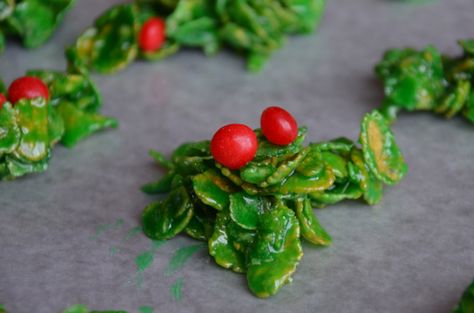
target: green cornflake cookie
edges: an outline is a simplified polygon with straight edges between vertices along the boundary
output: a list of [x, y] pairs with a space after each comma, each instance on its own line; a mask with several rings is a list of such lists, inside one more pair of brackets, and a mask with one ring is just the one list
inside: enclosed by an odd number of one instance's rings
[[5, 44], [5, 37], [19, 38], [26, 48], [34, 48], [38, 47], [47, 41], [52, 35], [58, 26], [62, 21], [65, 15], [74, 4], [75, 0], [57, 0], [53, 1], [43, 0], [24, 0], [20, 1], [10, 0], [0, 0], [0, 53], [2, 52]]
[[168, 239], [182, 232], [198, 240], [207, 241], [210, 254], [218, 265], [239, 273], [246, 273], [249, 288], [257, 297], [268, 297], [276, 293], [289, 281], [303, 254], [301, 242], [303, 238], [311, 244], [317, 246], [327, 246], [331, 244], [331, 237], [322, 226], [313, 212], [312, 207], [324, 207], [348, 199], [354, 200], [363, 198], [369, 205], [381, 201], [384, 182], [397, 183], [406, 172], [406, 165], [394, 142], [392, 133], [381, 115], [375, 112], [367, 115], [363, 121], [361, 138], [362, 150], [352, 141], [346, 138], [337, 138], [333, 140], [303, 145], [306, 128], [300, 128], [296, 141], [286, 146], [277, 146], [268, 142], [259, 129], [255, 130], [258, 142], [258, 149], [253, 160], [238, 170], [232, 170], [214, 161], [210, 151], [210, 141], [201, 141], [182, 144], [172, 153], [170, 159], [155, 151], [150, 153], [157, 163], [168, 171], [161, 179], [143, 186], [142, 191], [152, 194], [168, 193], [164, 200], [153, 203], [143, 210], [142, 221], [145, 234], [154, 239]]
[[[255, 72], [261, 70], [273, 52], [283, 46], [288, 35], [311, 33], [317, 28], [325, 8], [325, 0], [305, 0], [301, 1], [273, 0], [256, 1], [230, 0], [211, 1], [207, 0], [160, 0], [148, 1], [136, 0], [129, 3], [116, 5], [105, 12], [95, 21], [94, 25], [86, 30], [66, 52], [70, 70], [83, 73], [92, 70], [103, 73], [112, 73], [122, 69], [137, 58], [153, 61], [165, 58], [175, 53], [182, 48], [200, 48], [207, 55], [213, 55], [222, 47], [228, 47], [245, 56], [248, 70]], [[163, 42], [158, 45], [156, 49], [145, 49], [140, 44], [142, 26], [151, 18], [159, 18], [163, 21], [165, 37]]]
[[94, 26], [86, 30], [78, 39], [75, 45], [67, 49], [66, 54], [69, 61], [69, 66], [71, 71], [76, 71], [80, 73], [87, 73], [90, 68], [101, 73], [113, 73], [126, 67], [136, 56], [138, 52], [137, 39], [138, 24], [137, 15], [137, 8], [132, 4], [123, 4], [115, 7], [96, 20]]
[[390, 121], [394, 120], [400, 110], [413, 111], [428, 110], [444, 116], [450, 118], [461, 113], [469, 121], [474, 123], [472, 108], [474, 95], [471, 91], [474, 84], [474, 39], [459, 40], [459, 44], [465, 53], [458, 57], [443, 55], [433, 46], [429, 46], [422, 50], [406, 49], [392, 49], [386, 52], [375, 68], [376, 75], [383, 81], [385, 97], [380, 112]]
[[[53, 71], [36, 70], [30, 71], [26, 75], [36, 77], [42, 80], [48, 88], [50, 97], [47, 102], [44, 98], [28, 99], [20, 99], [14, 106], [8, 102], [4, 103], [0, 111], [0, 180], [10, 180], [31, 173], [46, 171], [54, 145], [59, 142], [68, 147], [73, 147], [81, 140], [100, 130], [117, 126], [117, 120], [105, 117], [98, 113], [101, 106], [101, 98], [93, 82], [86, 76]], [[0, 92], [5, 93], [5, 86], [0, 81]]]

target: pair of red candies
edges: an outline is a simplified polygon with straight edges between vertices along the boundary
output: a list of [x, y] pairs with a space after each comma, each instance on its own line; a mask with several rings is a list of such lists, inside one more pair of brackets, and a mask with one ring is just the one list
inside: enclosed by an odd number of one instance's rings
[[8, 100], [5, 95], [0, 93], [0, 109], [7, 100], [14, 104], [20, 100], [25, 98], [30, 99], [41, 97], [45, 99], [49, 99], [49, 91], [47, 86], [39, 78], [26, 76], [17, 79], [11, 83], [8, 89]]
[[[215, 160], [219, 163], [231, 169], [238, 169], [244, 166], [255, 157], [258, 147], [258, 142], [255, 132], [250, 128], [243, 124], [229, 124], [219, 129], [214, 135], [211, 141], [211, 152]], [[287, 111], [280, 107], [273, 106], [266, 109], [262, 112], [260, 121], [262, 133], [268, 141], [276, 145], [284, 146], [292, 143], [296, 138], [298, 134], [298, 126], [293, 116]]]

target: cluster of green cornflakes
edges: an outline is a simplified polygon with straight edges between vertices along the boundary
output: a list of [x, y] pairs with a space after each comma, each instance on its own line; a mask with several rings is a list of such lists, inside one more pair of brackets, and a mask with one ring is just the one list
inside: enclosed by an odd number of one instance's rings
[[396, 144], [392, 133], [384, 118], [376, 110], [363, 118], [360, 137], [361, 149], [349, 139], [343, 138], [303, 146], [306, 129], [301, 127], [297, 139], [288, 146], [276, 146], [266, 140], [260, 130], [256, 130], [259, 145], [255, 159], [239, 170], [230, 170], [215, 162], [210, 151], [210, 141], [205, 141], [183, 144], [174, 151], [170, 161], [155, 151], [151, 154], [168, 172], [161, 180], [144, 186], [143, 190], [149, 194], [169, 193], [165, 199], [151, 204], [144, 210], [142, 217], [143, 230], [151, 239], [169, 239], [182, 232], [196, 239], [208, 242], [210, 254], [220, 266], [241, 273], [246, 273], [250, 290], [259, 297], [267, 297], [276, 293], [283, 285], [291, 280], [291, 276], [303, 255], [301, 237], [314, 245], [325, 246], [331, 244], [331, 237], [322, 227], [313, 212], [312, 207], [323, 207], [347, 199], [363, 199], [371, 205], [381, 201], [384, 183], [390, 185], [398, 183], [406, 173], [407, 166]]
[[[114, 6], [99, 17], [92, 27], [88, 28], [66, 52], [70, 68], [83, 73], [92, 70], [103, 73], [112, 73], [122, 69], [137, 58], [152, 60], [162, 59], [176, 52], [182, 47], [192, 47], [201, 48], [208, 55], [216, 53], [222, 45], [228, 46], [245, 55], [249, 70], [256, 71], [260, 70], [273, 51], [279, 48], [283, 45], [288, 34], [313, 32], [318, 24], [324, 10], [325, 0], [265, 0], [261, 1], [235, 0], [137, 0], [131, 3]], [[154, 16], [164, 18], [166, 25], [166, 42], [158, 51], [152, 52], [139, 51], [138, 36], [143, 23], [149, 18]]]
[[[68, 147], [72, 147], [79, 141], [104, 128], [117, 126], [117, 120], [103, 116], [98, 113], [101, 106], [102, 100], [94, 84], [88, 77], [83, 75], [49, 71], [29, 71], [26, 75], [40, 78], [48, 87], [50, 95], [49, 101], [43, 98], [29, 99], [22, 99], [13, 105], [7, 101], [0, 110], [0, 179], [11, 179], [31, 173], [43, 172], [47, 169], [53, 146], [59, 142]], [[5, 93], [4, 86], [0, 80], [0, 93]]]
[[388, 119], [394, 120], [400, 110], [412, 111], [427, 110], [443, 115], [448, 118], [460, 113], [469, 121], [474, 123], [474, 40], [462, 40], [458, 42], [465, 53], [461, 56], [453, 58], [442, 54], [434, 47], [430, 46], [420, 51], [412, 49], [393, 49], [386, 52], [382, 60], [376, 67], [376, 73], [384, 84], [385, 99], [380, 110]]
[[64, 16], [74, 3], [74, 0], [0, 0], [0, 53], [4, 50], [6, 37], [12, 37], [19, 38], [25, 47], [30, 48], [38, 47], [51, 37], [54, 31], [61, 22]]

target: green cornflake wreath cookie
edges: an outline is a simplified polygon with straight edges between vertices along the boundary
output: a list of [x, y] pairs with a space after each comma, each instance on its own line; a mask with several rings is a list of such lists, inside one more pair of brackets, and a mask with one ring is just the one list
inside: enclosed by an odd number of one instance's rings
[[273, 51], [283, 46], [287, 35], [297, 33], [309, 33], [315, 30], [320, 21], [325, 5], [325, 0], [268, 0], [258, 1], [250, 0], [137, 0], [131, 3], [114, 6], [100, 16], [90, 28], [86, 29], [73, 45], [65, 51], [71, 70], [83, 73], [91, 70], [103, 73], [112, 73], [122, 69], [137, 58], [148, 60], [158, 60], [175, 53], [182, 47], [193, 47], [202, 49], [207, 55], [215, 54], [221, 46], [230, 47], [247, 57], [247, 68], [252, 71], [260, 70]]
[[449, 118], [461, 113], [469, 122], [474, 123], [474, 91], [473, 87], [474, 81], [474, 39], [460, 40], [459, 44], [465, 53], [458, 57], [443, 56], [435, 47], [431, 46], [419, 51], [412, 49], [393, 49], [386, 52], [381, 62], [376, 66], [375, 71], [384, 84], [385, 99], [380, 110], [387, 119], [394, 120], [399, 110], [413, 111], [428, 110], [442, 115]]
[[[273, 139], [272, 134], [281, 131], [272, 115], [270, 124], [262, 122], [262, 128], [254, 131], [242, 124], [231, 124], [220, 129], [211, 141], [185, 143], [176, 149], [169, 160], [154, 150], [150, 155], [169, 172], [161, 180], [143, 186], [142, 190], [149, 194], [168, 193], [165, 198], [146, 207], [141, 217], [144, 233], [152, 239], [169, 239], [183, 232], [196, 239], [208, 242], [210, 254], [218, 265], [239, 273], [246, 273], [249, 288], [257, 297], [268, 297], [278, 292], [283, 285], [291, 281], [291, 277], [303, 255], [301, 238], [317, 246], [327, 246], [331, 244], [331, 237], [320, 224], [312, 208], [323, 207], [348, 199], [363, 199], [371, 205], [381, 201], [384, 183], [392, 185], [399, 182], [408, 170], [387, 123], [380, 113], [374, 111], [363, 118], [361, 129], [361, 148], [349, 139], [343, 138], [303, 145], [307, 128], [297, 128], [296, 121], [290, 130], [285, 130]], [[269, 141], [283, 139], [294, 130], [292, 141], [285, 145], [277, 145]], [[246, 158], [249, 153], [252, 160], [235, 165], [233, 158]], [[280, 108], [273, 108], [279, 114], [290, 114]], [[233, 165], [230, 169], [215, 160]]]
[[4, 51], [6, 37], [10, 37], [19, 38], [25, 47], [30, 48], [34, 48], [41, 45], [50, 38], [55, 30], [62, 21], [66, 13], [73, 5], [76, 0], [0, 0], [0, 53]]
[[[46, 171], [52, 150], [56, 143], [60, 142], [67, 147], [73, 147], [81, 140], [100, 130], [110, 127], [117, 127], [117, 120], [103, 116], [98, 113], [101, 106], [102, 100], [94, 84], [88, 77], [84, 75], [42, 70], [28, 71], [27, 76], [17, 80], [9, 87], [9, 95], [0, 80], [0, 180], [10, 180], [31, 173]], [[40, 92], [32, 97], [31, 92]], [[18, 93], [31, 93], [24, 96]], [[17, 83], [17, 87], [12, 86]]]

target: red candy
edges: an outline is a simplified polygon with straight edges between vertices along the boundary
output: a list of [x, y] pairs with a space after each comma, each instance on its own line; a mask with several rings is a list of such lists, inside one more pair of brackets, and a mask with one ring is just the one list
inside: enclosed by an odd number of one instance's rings
[[3, 106], [3, 105], [7, 100], [5, 96], [6, 95], [4, 95], [0, 93], [0, 110]]
[[242, 124], [229, 124], [219, 129], [214, 135], [211, 141], [211, 152], [215, 160], [219, 163], [231, 169], [238, 169], [244, 166], [254, 158], [257, 151], [258, 145], [257, 138], [253, 130], [247, 126]]
[[277, 145], [287, 145], [293, 142], [296, 138], [298, 134], [298, 127], [297, 123], [292, 115], [287, 111], [280, 107], [272, 106], [274, 107], [269, 107], [262, 112], [261, 119], [261, 127], [263, 134], [267, 139], [270, 142]]
[[163, 20], [159, 18], [154, 17], [147, 20], [142, 27], [139, 36], [139, 45], [142, 50], [146, 52], [151, 52], [159, 50], [165, 41], [165, 24]]
[[24, 98], [29, 99], [37, 98], [41, 97], [45, 99], [49, 99], [49, 93], [48, 88], [39, 78], [25, 76], [17, 79], [12, 82], [8, 90], [8, 97], [11, 103], [13, 104]]

